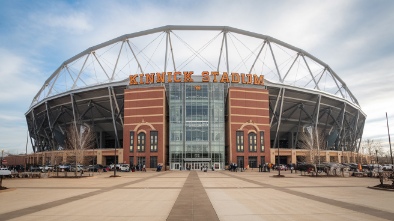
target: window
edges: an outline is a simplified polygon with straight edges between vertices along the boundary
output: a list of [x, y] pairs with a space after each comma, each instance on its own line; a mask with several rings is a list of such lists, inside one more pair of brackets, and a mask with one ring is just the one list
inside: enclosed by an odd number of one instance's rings
[[264, 136], [264, 131], [261, 131], [260, 134], [260, 144], [261, 152], [264, 152], [265, 151]]
[[140, 152], [145, 152], [145, 134], [144, 132], [140, 132], [138, 135], [137, 142], [137, 151]]
[[130, 131], [130, 152], [133, 152], [134, 150], [134, 132], [132, 131]]
[[236, 144], [237, 152], [243, 152], [244, 150], [244, 132], [242, 131], [237, 131], [236, 134]]
[[150, 134], [150, 151], [153, 152], [157, 152], [158, 150], [158, 132], [156, 131], [151, 131]]
[[248, 138], [249, 136], [249, 152], [256, 152], [257, 150], [257, 137], [256, 133], [252, 132], [253, 133], [249, 133]]
[[150, 168], [156, 168], [157, 166], [157, 156], [150, 156]]

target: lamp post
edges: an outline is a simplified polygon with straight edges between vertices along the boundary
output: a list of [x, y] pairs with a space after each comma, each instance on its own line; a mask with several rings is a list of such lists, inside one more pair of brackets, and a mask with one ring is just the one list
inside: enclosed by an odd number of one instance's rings
[[278, 150], [277, 161], [278, 175], [279, 176], [281, 176], [280, 171], [280, 166], [279, 168], [280, 162], [280, 156], [279, 158], [280, 154], [279, 141], [278, 142]]
[[378, 174], [379, 172], [379, 168], [378, 155], [378, 150], [376, 150], [376, 162], [378, 169]]
[[[0, 162], [0, 168], [2, 168], [2, 163], [3, 165], [2, 161], [3, 163], [3, 154], [4, 150], [3, 149], [1, 150], [2, 154]], [[0, 189], [2, 187], [2, 183], [3, 177], [1, 174], [0, 179]]]
[[394, 164], [392, 152], [391, 143], [389, 128], [388, 120], [387, 111], [386, 114], [387, 126], [388, 132], [389, 144], [390, 148], [391, 162], [393, 169], [394, 172]]
[[1, 152], [2, 152], [1, 159], [0, 168], [2, 168], [3, 164], [3, 157], [4, 149], [2, 149]]

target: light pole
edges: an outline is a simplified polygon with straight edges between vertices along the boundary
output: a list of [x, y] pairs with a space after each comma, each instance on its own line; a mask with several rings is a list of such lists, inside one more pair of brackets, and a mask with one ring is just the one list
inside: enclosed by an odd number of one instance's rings
[[393, 169], [394, 172], [394, 164], [392, 152], [391, 143], [389, 128], [388, 120], [387, 111], [386, 114], [387, 125], [388, 133], [389, 143], [390, 149], [391, 161]]
[[3, 164], [3, 157], [4, 149], [1, 150], [2, 154], [1, 159], [0, 168], [2, 168]]
[[379, 168], [378, 155], [378, 150], [376, 150], [376, 162], [378, 169], [378, 174], [379, 172]]
[[[2, 168], [3, 156], [3, 154], [4, 150], [2, 149], [1, 151], [2, 153], [0, 165], [0, 168]], [[0, 189], [2, 186], [3, 174], [2, 176], [1, 174], [0, 179]]]

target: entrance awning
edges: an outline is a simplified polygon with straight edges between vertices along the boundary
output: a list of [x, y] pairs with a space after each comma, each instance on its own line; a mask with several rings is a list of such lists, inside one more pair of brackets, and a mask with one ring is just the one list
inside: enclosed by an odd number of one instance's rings
[[184, 158], [183, 160], [186, 162], [210, 162], [211, 160], [211, 158]]

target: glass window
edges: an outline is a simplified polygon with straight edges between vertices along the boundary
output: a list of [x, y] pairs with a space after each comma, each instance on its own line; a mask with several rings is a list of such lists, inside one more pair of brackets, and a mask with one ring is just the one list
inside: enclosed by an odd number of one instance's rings
[[236, 144], [237, 152], [243, 152], [244, 150], [244, 132], [242, 131], [237, 131], [236, 134]]
[[140, 132], [138, 135], [137, 142], [137, 151], [140, 152], [145, 152], [145, 134], [144, 132]]
[[[225, 116], [224, 91], [226, 91], [224, 84], [207, 84], [195, 83], [179, 84], [171, 83], [166, 86], [170, 95], [168, 100], [169, 110], [169, 151], [168, 155], [171, 168], [175, 168], [174, 164], [182, 163], [185, 158], [212, 158], [212, 162], [220, 163], [220, 168], [224, 167], [225, 131]], [[241, 151], [244, 152], [243, 135], [242, 138], [242, 146]], [[212, 96], [217, 96], [217, 100]]]
[[130, 152], [133, 152], [134, 150], [134, 132], [132, 131], [130, 131]]
[[158, 132], [156, 131], [151, 131], [150, 134], [150, 151], [153, 152], [157, 152], [158, 150]]
[[249, 133], [248, 138], [249, 136], [249, 152], [256, 152], [257, 150], [257, 137], [256, 133], [252, 132], [253, 133]]
[[264, 136], [264, 131], [261, 131], [260, 134], [260, 142], [261, 152], [264, 152], [265, 151]]

